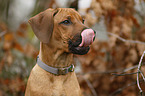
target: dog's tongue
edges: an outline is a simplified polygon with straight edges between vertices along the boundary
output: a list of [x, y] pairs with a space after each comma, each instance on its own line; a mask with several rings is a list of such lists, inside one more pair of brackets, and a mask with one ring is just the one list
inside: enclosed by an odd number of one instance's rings
[[95, 36], [95, 34], [93, 30], [91, 29], [86, 29], [81, 33], [82, 39], [82, 41], [80, 45], [79, 44], [80, 47], [84, 46], [88, 46], [92, 43]]

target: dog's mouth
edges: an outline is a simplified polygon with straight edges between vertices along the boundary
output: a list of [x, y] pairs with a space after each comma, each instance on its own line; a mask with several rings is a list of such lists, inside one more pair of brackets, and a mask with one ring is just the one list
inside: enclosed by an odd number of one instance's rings
[[74, 54], [82, 55], [87, 54], [90, 48], [90, 46], [93, 42], [95, 39], [95, 34], [96, 32], [91, 29], [87, 29], [83, 30], [81, 34], [78, 34], [73, 37], [73, 39], [71, 39], [68, 41], [69, 47], [69, 51]]

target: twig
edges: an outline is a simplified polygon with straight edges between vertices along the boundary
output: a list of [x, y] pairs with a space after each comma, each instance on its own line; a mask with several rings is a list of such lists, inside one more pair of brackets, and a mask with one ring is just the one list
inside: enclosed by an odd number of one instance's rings
[[111, 74], [117, 76], [121, 76], [130, 75], [137, 74], [139, 72], [136, 72], [132, 73], [120, 74], [113, 73]]
[[[127, 68], [122, 71], [122, 73], [132, 70], [138, 67], [138, 65], [134, 65], [134, 66]], [[145, 65], [145, 62], [144, 63]]]
[[[139, 65], [134, 65], [134, 66], [127, 68], [124, 69], [120, 74], [134, 69], [139, 67], [137, 66]], [[145, 62], [143, 62], [142, 65], [145, 65]]]
[[[112, 93], [110, 93], [112, 94], [108, 96], [115, 96], [113, 95], [117, 96], [115, 95], [119, 93], [128, 87], [133, 86], [137, 84], [136, 82], [131, 82], [133, 83], [128, 84], [125, 86], [118, 89]], [[143, 80], [140, 80], [141, 83]]]
[[128, 84], [125, 86], [121, 88], [120, 88], [115, 91], [110, 95], [108, 96], [113, 96], [119, 93], [123, 90], [127, 88], [128, 87], [132, 86], [136, 84], [136, 82], [131, 82], [133, 83]]
[[140, 44], [141, 44], [145, 45], [145, 43], [140, 41], [132, 40], [127, 40], [115, 34], [108, 32], [107, 33], [107, 34], [115, 37], [124, 42], [134, 43], [137, 44], [135, 43]]
[[80, 72], [81, 75], [92, 74], [109, 74], [114, 72], [114, 73], [118, 71], [116, 70], [113, 71], [109, 70], [107, 71], [92, 71], [81, 73]]
[[140, 69], [140, 73], [145, 83], [145, 77], [142, 71]]
[[83, 76], [83, 77], [91, 91], [93, 95], [93, 96], [97, 96], [97, 94], [93, 86], [89, 80]]
[[[134, 66], [128, 68], [122, 69], [113, 70], [112, 72], [112, 70], [100, 71], [91, 71], [87, 72], [77, 73], [77, 76], [80, 75], [93, 74], [109, 74], [113, 73], [120, 72], [120, 74], [134, 69], [138, 67], [138, 65], [134, 65]], [[145, 62], [143, 62], [142, 65], [145, 65]]]
[[144, 51], [140, 59], [137, 72], [138, 72], [137, 75], [137, 84], [140, 91], [141, 96], [142, 96], [142, 92], [143, 92], [140, 86], [139, 77], [139, 73], [141, 73], [140, 69], [141, 70], [142, 63], [141, 65], [142, 61], [143, 57], [144, 57], [145, 51]]

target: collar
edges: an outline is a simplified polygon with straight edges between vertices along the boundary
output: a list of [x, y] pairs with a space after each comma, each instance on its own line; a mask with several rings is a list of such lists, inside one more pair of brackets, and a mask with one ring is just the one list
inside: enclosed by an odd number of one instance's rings
[[38, 65], [43, 69], [46, 71], [56, 75], [64, 75], [68, 73], [69, 72], [73, 72], [74, 70], [74, 65], [73, 64], [68, 67], [61, 68], [57, 68], [49, 66], [41, 61], [39, 57], [40, 56], [37, 56], [37, 60], [36, 60]]

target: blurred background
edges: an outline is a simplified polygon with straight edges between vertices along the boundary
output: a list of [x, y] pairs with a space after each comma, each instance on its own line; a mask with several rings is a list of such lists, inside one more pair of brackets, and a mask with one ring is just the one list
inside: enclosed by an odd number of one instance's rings
[[[91, 48], [88, 54], [81, 56], [75, 55], [74, 59], [76, 63], [76, 72], [79, 82], [83, 96], [140, 96], [140, 91], [136, 83], [137, 79], [137, 69], [140, 59], [142, 55], [145, 50], [145, 0], [0, 0], [0, 96], [24, 96], [24, 94], [28, 77], [32, 68], [36, 64], [35, 60], [39, 52], [39, 40], [35, 36], [28, 22], [29, 18], [48, 8], [57, 8], [61, 7], [66, 8], [75, 8], [85, 19], [85, 24], [90, 27], [97, 31], [97, 35], [96, 39]], [[143, 92], [142, 96], [145, 96], [145, 78], [143, 74], [145, 74], [145, 58], [143, 58], [141, 62], [142, 62], [141, 70], [142, 74], [139, 79], [141, 88]]]

